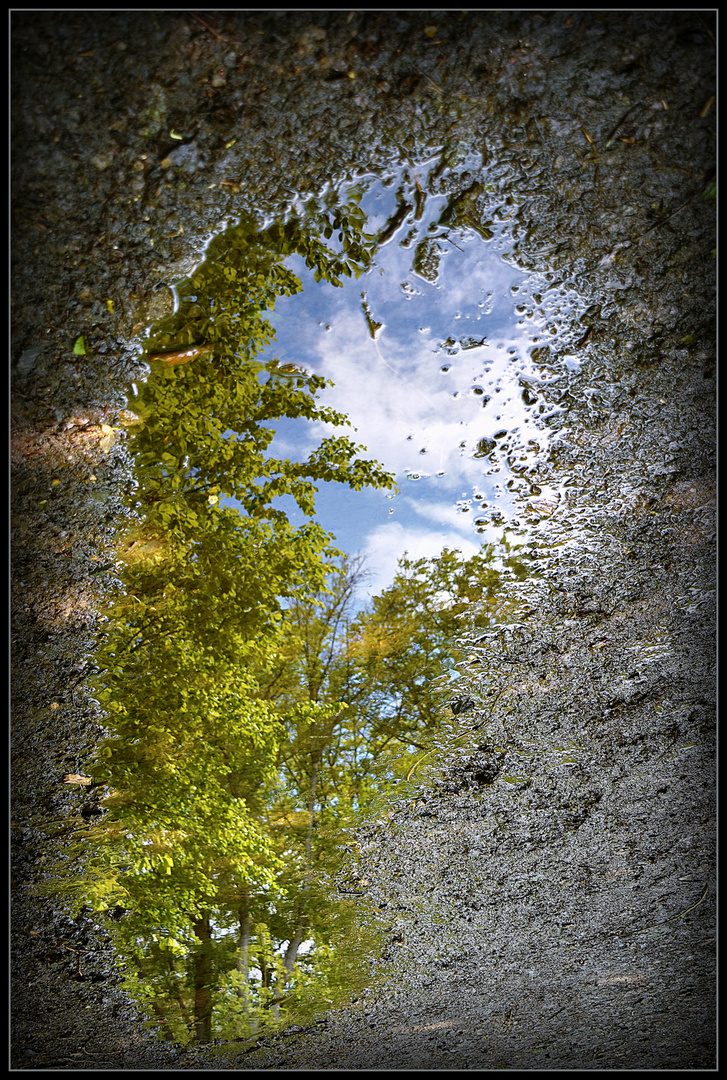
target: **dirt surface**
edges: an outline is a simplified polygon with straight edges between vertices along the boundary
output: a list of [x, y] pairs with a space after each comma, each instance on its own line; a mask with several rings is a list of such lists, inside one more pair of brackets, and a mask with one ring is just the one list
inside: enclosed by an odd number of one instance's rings
[[[13, 1069], [197, 1069], [232, 1068], [305, 1069], [715, 1069], [714, 882], [714, 200], [704, 197], [714, 176], [715, 27], [712, 13], [324, 12], [203, 14], [169, 13], [29, 12], [12, 16], [13, 158], [12, 434], [13, 624]], [[497, 188], [481, 215], [510, 206], [520, 265], [537, 271], [553, 265], [594, 301], [576, 334], [584, 368], [564, 386], [562, 435], [541, 478], [561, 493], [534, 553], [540, 573], [523, 582], [519, 621], [487, 646], [472, 724], [483, 721], [479, 746], [447, 762], [361, 830], [354, 876], [389, 926], [378, 986], [357, 1003], [235, 1060], [232, 1046], [191, 1051], [157, 1041], [119, 987], [106, 924], [65, 916], [61, 899], [31, 893], [65, 842], [52, 823], [87, 806], [88, 796], [62, 779], [84, 771], [103, 720], [83, 681], [98, 630], [97, 607], [113, 580], [110, 554], [129, 468], [122, 437], [111, 446], [107, 428], [120, 426], [128, 381], [142, 374], [138, 333], [164, 299], [163, 285], [191, 268], [210, 232], [241, 210], [273, 215], [294, 193], [425, 150], [454, 153], [476, 148]], [[73, 354], [82, 334], [88, 353]]]

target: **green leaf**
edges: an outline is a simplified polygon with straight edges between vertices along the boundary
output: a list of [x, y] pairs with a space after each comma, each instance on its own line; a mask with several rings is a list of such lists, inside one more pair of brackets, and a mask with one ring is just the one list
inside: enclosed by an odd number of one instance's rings
[[74, 344], [73, 351], [75, 355], [87, 355], [87, 349], [85, 335], [80, 335]]

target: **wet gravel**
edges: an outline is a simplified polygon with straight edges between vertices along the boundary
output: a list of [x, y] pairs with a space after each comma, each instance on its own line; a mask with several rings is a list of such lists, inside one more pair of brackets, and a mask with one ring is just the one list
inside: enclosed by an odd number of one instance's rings
[[[204, 14], [214, 32], [186, 13], [21, 12], [13, 14], [12, 579], [13, 771], [13, 1068], [208, 1069], [231, 1067], [281, 1069], [714, 1069], [714, 200], [702, 198], [714, 173], [714, 19], [709, 13], [272, 12]], [[114, 588], [112, 546], [129, 472], [121, 419], [127, 382], [140, 375], [138, 334], [163, 300], [163, 285], [191, 266], [209, 232], [240, 209], [272, 214], [295, 193], [425, 148], [479, 148], [499, 188], [482, 215], [510, 204], [521, 264], [535, 270], [554, 264], [594, 301], [582, 328], [583, 373], [548, 393], [564, 395], [564, 432], [540, 479], [562, 493], [536, 553], [541, 576], [522, 582], [518, 624], [489, 644], [463, 725], [483, 724], [473, 742], [362, 827], [348, 877], [361, 882], [387, 930], [377, 986], [358, 1002], [235, 1060], [233, 1046], [187, 1050], [156, 1040], [121, 990], [108, 936], [109, 917], [70, 919], [60, 897], [32, 893], [55, 858], [70, 857], [68, 820], [92, 807], [92, 793], [63, 783], [66, 773], [83, 773], [104, 719], [83, 682], [101, 626], [96, 613], [105, 592]], [[72, 351], [83, 334], [87, 355]]]

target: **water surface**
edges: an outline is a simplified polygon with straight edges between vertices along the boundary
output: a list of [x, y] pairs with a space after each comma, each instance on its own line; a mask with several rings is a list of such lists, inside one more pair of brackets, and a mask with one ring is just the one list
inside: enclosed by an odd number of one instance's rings
[[[416, 557], [437, 555], [445, 545], [471, 556], [483, 542], [500, 539], [505, 529], [517, 530], [551, 514], [560, 499], [559, 492], [535, 486], [529, 475], [546, 460], [555, 439], [562, 436], [563, 392], [581, 365], [568, 318], [584, 307], [574, 287], [555, 272], [524, 273], [513, 261], [514, 234], [510, 216], [481, 225], [477, 200], [487, 199], [486, 176], [477, 154], [441, 177], [436, 157], [417, 166], [401, 166], [380, 177], [362, 176], [342, 187], [341, 194], [360, 191], [367, 232], [384, 236], [374, 255], [374, 266], [358, 279], [345, 279], [341, 290], [315, 281], [299, 256], [288, 260], [304, 284], [303, 292], [280, 301], [271, 319], [277, 336], [263, 356], [295, 371], [315, 372], [334, 383], [323, 391], [320, 400], [348, 414], [360, 442], [397, 477], [398, 494], [350, 493], [336, 484], [321, 485], [317, 517], [347, 552], [364, 552], [372, 572], [371, 591], [391, 580], [397, 557], [405, 551]], [[333, 429], [303, 422], [277, 423], [279, 447], [299, 457]], [[292, 499], [282, 503], [295, 521]]]

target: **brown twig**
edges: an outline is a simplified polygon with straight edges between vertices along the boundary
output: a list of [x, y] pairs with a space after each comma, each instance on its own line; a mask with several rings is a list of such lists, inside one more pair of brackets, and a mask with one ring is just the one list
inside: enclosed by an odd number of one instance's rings
[[666, 216], [661, 218], [655, 223], [637, 237], [637, 241], [648, 235], [653, 231], [660, 227], [684, 209], [691, 202], [695, 195], [691, 195], [686, 201], [679, 205], [676, 209]]
[[221, 42], [229, 44], [233, 44], [242, 46], [244, 43], [234, 40], [226, 38], [217, 31], [205, 19], [193, 12], [190, 13], [192, 17]]
[[630, 107], [620, 118], [610, 131], [605, 141], [604, 148], [608, 150], [616, 133], [624, 122], [635, 110], [643, 105], [642, 101], [638, 101]]
[[633, 934], [643, 932], [666, 924], [670, 922], [679, 919], [700, 905], [705, 898], [709, 889], [709, 885], [707, 885], [700, 899], [693, 905], [677, 915], [656, 924], [649, 926], [632, 930], [618, 931], [614, 931], [615, 934]]
[[[677, 920], [696, 908], [702, 903], [706, 896], [709, 888], [708, 883], [703, 893], [699, 900], [688, 908], [676, 915], [660, 922], [646, 927], [642, 927], [629, 930], [600, 931], [611, 936], [625, 936], [645, 932], [651, 929], [656, 928]], [[596, 934], [591, 937], [584, 940], [573, 941], [564, 943], [569, 947], [581, 946], [598, 938], [600, 934]]]

